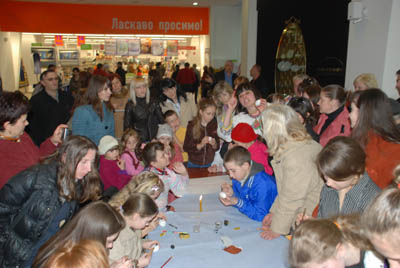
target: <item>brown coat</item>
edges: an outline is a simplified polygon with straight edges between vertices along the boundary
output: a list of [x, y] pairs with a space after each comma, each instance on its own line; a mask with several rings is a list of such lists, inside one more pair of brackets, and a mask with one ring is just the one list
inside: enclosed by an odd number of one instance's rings
[[202, 127], [202, 133], [198, 139], [194, 139], [193, 134], [193, 121], [190, 121], [187, 128], [185, 139], [183, 147], [184, 151], [188, 153], [190, 162], [199, 165], [204, 165], [212, 163], [214, 159], [215, 153], [219, 148], [215, 149], [208, 143], [200, 150], [197, 149], [196, 145], [199, 144], [204, 137], [207, 136], [213, 137], [216, 141], [217, 144], [219, 144], [219, 138], [217, 133], [217, 129], [218, 125], [217, 121], [215, 118], [206, 126], [206, 128]]
[[275, 173], [278, 195], [269, 211], [273, 213], [271, 226], [271, 230], [277, 233], [285, 235], [289, 233], [291, 227], [296, 217], [295, 213], [302, 213], [306, 208], [306, 215], [311, 216], [313, 211], [318, 204], [320, 199], [320, 193], [324, 183], [319, 174], [316, 164], [316, 157], [322, 148], [320, 144], [312, 140], [292, 142], [291, 141], [286, 144], [285, 149], [275, 156], [271, 163]]
[[122, 89], [122, 92], [119, 94], [113, 94], [111, 97], [110, 101], [114, 109], [114, 113], [115, 131], [115, 137], [119, 139], [122, 137], [123, 133], [123, 124], [125, 109], [125, 107], [129, 99], [129, 95], [126, 89]]

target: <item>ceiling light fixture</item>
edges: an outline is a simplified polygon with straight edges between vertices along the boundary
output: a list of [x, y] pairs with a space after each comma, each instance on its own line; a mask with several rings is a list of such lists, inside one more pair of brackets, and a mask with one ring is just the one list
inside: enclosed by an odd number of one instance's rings
[[197, 2], [193, 2], [193, 6], [198, 6], [200, 4]]

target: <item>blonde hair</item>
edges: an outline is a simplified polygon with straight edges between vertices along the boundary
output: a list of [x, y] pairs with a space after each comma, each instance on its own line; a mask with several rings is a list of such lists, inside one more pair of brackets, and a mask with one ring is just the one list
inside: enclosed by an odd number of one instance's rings
[[133, 193], [144, 193], [150, 195], [148, 196], [160, 193], [161, 194], [164, 190], [164, 184], [160, 178], [153, 172], [145, 171], [131, 179], [129, 183], [116, 194], [112, 198], [109, 202], [110, 205], [115, 208], [119, 208], [121, 206], [126, 202]]
[[69, 241], [62, 247], [55, 252], [49, 259], [44, 268], [75, 268], [88, 267], [105, 268], [109, 268], [108, 258], [105, 247], [99, 242], [94, 240], [82, 240], [76, 243]]
[[139, 86], [141, 84], [145, 84], [147, 88], [146, 95], [146, 103], [149, 104], [150, 102], [150, 91], [149, 89], [147, 80], [140, 76], [133, 79], [130, 84], [130, 98], [135, 106], [136, 104], [136, 97], [135, 88]]
[[376, 235], [388, 235], [393, 236], [396, 231], [397, 233], [397, 237], [400, 233], [400, 190], [399, 186], [400, 180], [400, 164], [395, 168], [394, 173], [395, 177], [391, 185], [379, 194], [373, 202], [372, 202], [364, 213], [362, 218], [366, 231], [369, 236]]
[[215, 86], [212, 93], [213, 94], [213, 98], [216, 104], [217, 108], [217, 114], [219, 115], [222, 113], [223, 103], [221, 103], [218, 99], [220, 95], [224, 92], [225, 92], [232, 96], [233, 94], [233, 90], [231, 86], [224, 80], [223, 81], [219, 81]]
[[368, 88], [378, 88], [378, 84], [375, 75], [371, 73], [363, 73], [359, 75], [355, 78], [353, 84], [357, 82], [365, 84]]
[[322, 263], [336, 255], [337, 247], [338, 245], [347, 243], [362, 250], [372, 250], [373, 248], [369, 240], [365, 235], [361, 227], [360, 215], [356, 214], [352, 215], [340, 216], [329, 219], [312, 219], [304, 221], [294, 232], [289, 247], [289, 256], [288, 256], [290, 267], [307, 267], [311, 263]]
[[285, 146], [288, 141], [297, 141], [310, 140], [311, 136], [307, 132], [304, 126], [300, 121], [296, 112], [290, 107], [286, 105], [280, 104], [271, 104], [264, 112], [262, 117], [263, 125], [263, 133], [267, 143], [270, 156], [276, 155], [279, 151], [283, 150]]

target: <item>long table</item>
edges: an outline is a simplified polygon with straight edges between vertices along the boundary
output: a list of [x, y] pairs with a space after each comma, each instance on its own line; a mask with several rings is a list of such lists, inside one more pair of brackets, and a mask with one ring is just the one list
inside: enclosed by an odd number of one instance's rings
[[[229, 181], [227, 175], [190, 180], [186, 194], [172, 203], [177, 212], [167, 212], [168, 225], [164, 227], [160, 226], [149, 235], [149, 239], [158, 240], [160, 244], [160, 250], [154, 253], [149, 268], [161, 267], [166, 260], [172, 256], [171, 260], [166, 264], [165, 268], [182, 267], [198, 268], [211, 267], [271, 267], [275, 268], [286, 267], [288, 241], [282, 237], [271, 241], [263, 240], [259, 235], [260, 222], [253, 221], [239, 212], [236, 208], [223, 206], [218, 199], [218, 194], [220, 190], [220, 184], [224, 181]], [[236, 247], [242, 248], [241, 252], [235, 255], [229, 253], [223, 250], [223, 244], [220, 237], [228, 237]], [[188, 232], [190, 237], [186, 239], [179, 238], [179, 232]], [[199, 194], [203, 195], [202, 207], [203, 211], [200, 213]], [[200, 232], [196, 233], [192, 230], [194, 225], [200, 225]], [[222, 223], [222, 228], [216, 231], [215, 226], [216, 221]], [[223, 225], [225, 220], [229, 221], [227, 226]]]

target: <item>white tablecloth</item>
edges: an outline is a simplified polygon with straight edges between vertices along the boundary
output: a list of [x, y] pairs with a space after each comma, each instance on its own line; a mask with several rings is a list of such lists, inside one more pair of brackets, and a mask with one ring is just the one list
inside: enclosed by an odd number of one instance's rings
[[[166, 268], [181, 267], [199, 268], [212, 267], [268, 267], [275, 268], [286, 267], [288, 241], [282, 237], [271, 241], [263, 240], [259, 235], [257, 228], [261, 226], [260, 222], [253, 221], [233, 207], [225, 207], [218, 201], [219, 185], [224, 181], [230, 181], [227, 176], [190, 180], [187, 194], [172, 203], [177, 212], [167, 212], [168, 223], [178, 227], [178, 230], [168, 225], [164, 227], [159, 227], [150, 234], [148, 238], [160, 241], [160, 250], [154, 254], [150, 266], [151, 268], [160, 267], [170, 256], [174, 256], [166, 266]], [[229, 237], [235, 246], [242, 248], [242, 252], [235, 255], [225, 252], [221, 240], [221, 236]], [[188, 232], [191, 236], [187, 239], [180, 239], [179, 234], [173, 232]], [[203, 212], [199, 212], [199, 194], [203, 194]], [[215, 221], [222, 222], [222, 227], [217, 233], [215, 229]], [[200, 224], [200, 233], [194, 233], [192, 229], [195, 224]], [[229, 220], [229, 225], [223, 226], [224, 220]]]

